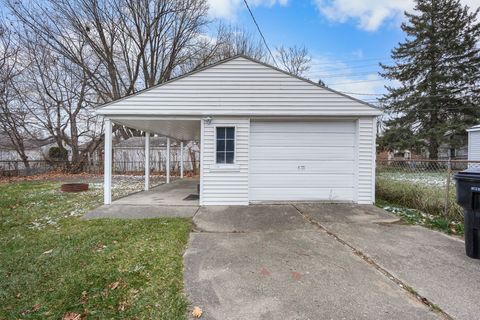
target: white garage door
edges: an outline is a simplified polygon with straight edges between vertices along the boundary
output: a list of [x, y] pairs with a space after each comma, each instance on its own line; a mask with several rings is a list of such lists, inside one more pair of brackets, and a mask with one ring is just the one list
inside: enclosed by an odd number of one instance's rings
[[355, 187], [355, 123], [351, 121], [293, 122], [257, 122], [251, 121], [249, 168], [249, 201], [301, 201], [316, 200], [339, 201], [354, 201]]

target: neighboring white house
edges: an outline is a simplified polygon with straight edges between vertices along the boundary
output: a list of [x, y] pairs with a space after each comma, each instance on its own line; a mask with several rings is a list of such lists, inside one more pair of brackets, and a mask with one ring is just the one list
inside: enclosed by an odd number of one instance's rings
[[375, 152], [376, 118], [381, 112], [368, 104], [305, 79], [294, 76], [267, 64], [239, 55], [105, 105], [96, 110], [97, 114], [104, 116], [106, 121], [105, 184], [105, 204], [111, 203], [111, 135], [112, 122], [183, 141], [200, 141], [200, 205], [246, 205], [250, 203], [292, 201], [324, 201], [369, 204], [375, 202]]
[[471, 161], [480, 161], [480, 125], [477, 125], [468, 129], [467, 128], [468, 136], [468, 160]]
[[[49, 148], [56, 145], [51, 139], [45, 140], [25, 139], [24, 143], [25, 153], [29, 160], [44, 160], [48, 155]], [[21, 158], [16, 150], [9, 137], [4, 133], [0, 133], [0, 161], [17, 161], [22, 162]]]

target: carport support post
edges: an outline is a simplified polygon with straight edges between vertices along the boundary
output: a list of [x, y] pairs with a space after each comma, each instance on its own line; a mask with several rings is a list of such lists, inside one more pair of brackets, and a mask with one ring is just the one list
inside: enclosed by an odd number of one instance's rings
[[166, 182], [167, 184], [170, 183], [170, 139], [171, 138], [167, 137], [166, 161], [166, 168], [165, 166], [166, 174]]
[[105, 119], [105, 125], [104, 156], [104, 205], [111, 205], [111, 199], [112, 177], [112, 124], [110, 119]]
[[150, 166], [150, 134], [149, 132], [145, 132], [145, 185], [144, 190], [147, 191], [149, 190]]
[[183, 180], [184, 174], [184, 144], [182, 140], [180, 143], [180, 178], [182, 178]]

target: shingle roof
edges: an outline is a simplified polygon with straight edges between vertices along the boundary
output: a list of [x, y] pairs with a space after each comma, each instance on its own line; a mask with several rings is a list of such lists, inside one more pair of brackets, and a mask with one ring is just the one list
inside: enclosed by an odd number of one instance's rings
[[[42, 147], [50, 144], [54, 142], [52, 139], [25, 139], [24, 142], [25, 149], [30, 150]], [[11, 150], [15, 149], [14, 145], [13, 145], [9, 136], [5, 133], [0, 133], [0, 149], [4, 149]]]

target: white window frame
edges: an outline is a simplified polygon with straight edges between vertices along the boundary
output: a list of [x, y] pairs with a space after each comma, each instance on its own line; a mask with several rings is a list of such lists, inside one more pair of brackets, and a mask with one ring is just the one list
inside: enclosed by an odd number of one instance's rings
[[[215, 149], [214, 156], [214, 163], [216, 167], [232, 167], [236, 166], [237, 160], [236, 158], [237, 154], [237, 126], [235, 125], [217, 124], [219, 125], [214, 125], [214, 142], [215, 146], [214, 151]], [[233, 128], [234, 130], [234, 153], [233, 162], [231, 163], [217, 163], [217, 128]]]

